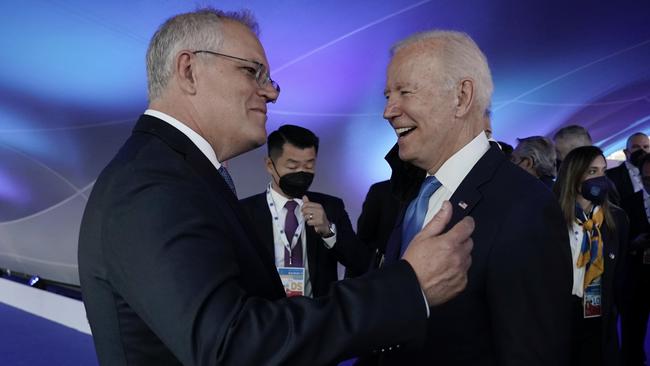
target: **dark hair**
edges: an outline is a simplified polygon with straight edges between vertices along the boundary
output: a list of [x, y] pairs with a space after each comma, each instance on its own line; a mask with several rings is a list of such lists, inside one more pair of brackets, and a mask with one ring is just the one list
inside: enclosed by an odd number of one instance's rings
[[[570, 151], [562, 162], [555, 185], [553, 187], [553, 191], [558, 198], [566, 223], [570, 227], [575, 219], [575, 215], [576, 199], [582, 182], [582, 178], [589, 168], [593, 160], [599, 156], [605, 158], [601, 149], [595, 146], [581, 146]], [[610, 204], [607, 198], [601, 206], [604, 214], [604, 224], [611, 230], [615, 230], [615, 224], [610, 211]]]
[[646, 137], [646, 138], [649, 136], [642, 132], [637, 132], [628, 137], [628, 138], [626, 141], [626, 149], [629, 149], [632, 139], [639, 136]]
[[284, 144], [288, 143], [302, 149], [314, 147], [316, 153], [318, 153], [319, 139], [311, 130], [298, 126], [288, 124], [280, 126], [277, 130], [272, 132], [268, 137], [267, 141], [268, 155], [270, 158], [275, 159], [282, 154]]

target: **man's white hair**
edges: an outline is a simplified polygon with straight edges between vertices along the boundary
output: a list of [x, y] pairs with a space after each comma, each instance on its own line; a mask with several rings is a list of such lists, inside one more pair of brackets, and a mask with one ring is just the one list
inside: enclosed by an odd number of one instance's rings
[[446, 88], [454, 89], [463, 78], [471, 78], [474, 82], [476, 103], [481, 113], [488, 113], [493, 90], [493, 84], [491, 74], [486, 57], [469, 35], [463, 32], [439, 30], [432, 30], [415, 34], [397, 43], [390, 50], [391, 57], [402, 49], [415, 44], [432, 42], [436, 44], [436, 56], [443, 70]]

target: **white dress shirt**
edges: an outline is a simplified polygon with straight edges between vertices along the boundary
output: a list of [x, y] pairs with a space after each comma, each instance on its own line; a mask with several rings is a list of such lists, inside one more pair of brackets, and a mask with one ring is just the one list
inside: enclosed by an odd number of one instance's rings
[[[585, 274], [585, 267], [578, 268], [577, 264], [585, 234], [583, 227], [574, 220], [569, 232], [570, 241], [570, 245], [572, 256], [573, 281], [572, 294], [582, 298], [584, 290], [583, 286]], [[594, 212], [599, 209], [598, 206]]]
[[445, 200], [449, 200], [458, 187], [481, 157], [489, 150], [490, 146], [487, 138], [484, 132], [480, 132], [474, 139], [453, 155], [432, 175], [443, 185], [430, 197], [428, 210], [423, 223], [423, 228], [429, 222], [439, 210]]
[[[276, 268], [280, 267], [284, 267], [285, 253], [285, 248], [284, 243], [281, 237], [285, 233], [280, 233], [279, 227], [284, 228], [287, 212], [285, 205], [290, 199], [282, 195], [272, 188], [272, 185], [269, 183], [271, 195], [275, 208], [282, 208], [277, 211], [278, 217], [278, 226], [273, 225], [274, 245], [275, 262]], [[306, 230], [303, 229], [300, 238], [300, 242], [302, 246], [303, 258], [303, 266], [305, 269], [305, 296], [312, 297], [313, 293], [309, 275], [309, 268], [306, 241]], [[294, 201], [298, 203], [294, 212], [299, 223], [304, 221], [301, 210], [303, 205], [302, 199], [295, 198]], [[336, 230], [334, 226], [331, 228], [335, 235], [328, 238], [321, 238], [326, 248], [331, 249], [336, 242]], [[272, 217], [275, 213], [271, 212]]]

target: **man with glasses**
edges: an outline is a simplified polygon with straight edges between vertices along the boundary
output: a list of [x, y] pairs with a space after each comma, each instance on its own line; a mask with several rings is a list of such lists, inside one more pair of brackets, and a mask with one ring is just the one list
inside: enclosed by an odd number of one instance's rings
[[364, 353], [376, 352], [420, 342], [425, 336], [428, 305], [442, 304], [463, 289], [470, 262], [472, 219], [465, 219], [445, 235], [437, 235], [450, 219], [451, 209], [443, 210], [411, 244], [402, 261], [364, 277], [335, 283], [328, 294], [315, 300], [300, 296], [287, 298], [270, 250], [254, 236], [253, 226], [239, 206], [231, 178], [220, 163], [262, 145], [266, 139], [265, 127], [267, 104], [278, 99], [279, 87], [270, 77], [265, 53], [255, 33], [257, 27], [249, 13], [229, 13], [208, 9], [175, 16], [164, 23], [152, 39], [146, 56], [150, 105], [136, 125], [131, 136], [98, 178], [84, 213], [79, 242], [79, 270], [84, 301], [101, 365], [323, 365]]

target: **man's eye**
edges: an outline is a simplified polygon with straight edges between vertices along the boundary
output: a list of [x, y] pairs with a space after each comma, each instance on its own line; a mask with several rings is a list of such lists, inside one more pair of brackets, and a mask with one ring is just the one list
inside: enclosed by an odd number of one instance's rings
[[411, 91], [405, 90], [401, 90], [400, 93], [400, 95], [404, 95], [411, 94]]
[[249, 67], [242, 67], [243, 70], [250, 75], [250, 76], [255, 77], [257, 70], [255, 68]]

